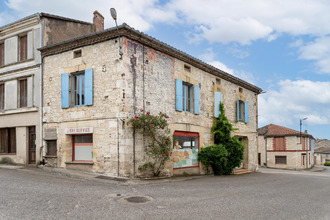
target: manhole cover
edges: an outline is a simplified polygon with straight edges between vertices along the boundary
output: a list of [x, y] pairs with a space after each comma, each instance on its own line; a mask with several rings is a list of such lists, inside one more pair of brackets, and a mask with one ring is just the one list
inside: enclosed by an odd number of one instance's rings
[[145, 203], [151, 200], [148, 199], [150, 198], [139, 196], [135, 196], [131, 197], [125, 198], [128, 202], [135, 203]]

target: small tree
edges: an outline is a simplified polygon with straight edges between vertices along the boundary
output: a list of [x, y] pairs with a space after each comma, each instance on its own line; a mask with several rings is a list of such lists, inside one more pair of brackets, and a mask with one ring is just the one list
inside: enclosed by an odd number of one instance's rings
[[228, 175], [232, 173], [235, 167], [237, 167], [241, 165], [243, 159], [244, 147], [240, 141], [235, 137], [231, 137], [231, 131], [235, 130], [230, 123], [225, 115], [224, 107], [222, 103], [219, 104], [220, 112], [219, 117], [215, 119], [214, 123], [211, 129], [211, 131], [214, 136], [214, 145], [202, 148], [200, 154], [199, 152], [198, 158], [201, 162], [208, 166], [212, 166], [215, 175]]
[[151, 172], [153, 176], [159, 176], [164, 168], [165, 167], [165, 163], [169, 158], [171, 151], [171, 146], [170, 131], [168, 127], [167, 119], [169, 118], [166, 114], [161, 112], [157, 115], [151, 115], [150, 112], [145, 112], [142, 108], [139, 114], [135, 116], [128, 121], [128, 125], [131, 125], [133, 129], [141, 134], [145, 137], [147, 142], [146, 149], [146, 154], [148, 158], [149, 156], [149, 161], [145, 163], [141, 166], [139, 168], [140, 171]]

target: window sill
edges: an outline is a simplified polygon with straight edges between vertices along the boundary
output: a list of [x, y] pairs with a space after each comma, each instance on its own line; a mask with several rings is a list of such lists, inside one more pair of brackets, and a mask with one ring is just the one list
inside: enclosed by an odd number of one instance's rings
[[47, 155], [43, 157], [47, 158], [57, 158], [57, 156], [53, 155]]
[[16, 155], [16, 153], [0, 153], [0, 155]]
[[4, 110], [0, 111], [0, 116], [3, 115], [17, 114], [24, 113], [34, 112], [38, 112], [38, 108], [36, 107], [32, 107], [30, 108], [18, 108], [14, 110]]

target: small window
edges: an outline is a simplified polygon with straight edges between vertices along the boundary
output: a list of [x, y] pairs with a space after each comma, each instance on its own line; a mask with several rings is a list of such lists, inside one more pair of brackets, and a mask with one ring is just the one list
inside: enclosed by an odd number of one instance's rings
[[184, 65], [184, 70], [187, 72], [191, 73], [191, 67], [187, 65]]
[[1, 129], [0, 130], [0, 153], [4, 154], [15, 153], [16, 153], [16, 128], [3, 128]]
[[5, 92], [5, 88], [4, 84], [0, 84], [0, 110], [4, 110], [4, 104]]
[[23, 79], [19, 80], [19, 106], [20, 108], [27, 107], [27, 79]]
[[4, 42], [0, 43], [0, 66], [3, 66], [4, 64], [4, 43], [2, 43]]
[[81, 74], [77, 74], [73, 75], [72, 79], [73, 97], [72, 95], [73, 106], [81, 106], [85, 105], [85, 95], [84, 97], [85, 89], [85, 82], [84, 84], [85, 78], [85, 74], [83, 73]]
[[81, 50], [77, 50], [75, 51], [74, 52], [74, 58], [78, 58], [82, 56], [82, 51]]
[[221, 80], [217, 78], [216, 80], [216, 84], [219, 85], [221, 84]]
[[27, 59], [27, 35], [23, 35], [25, 36], [20, 36], [19, 39], [19, 60], [22, 61]]
[[191, 97], [193, 97], [192, 93], [193, 93], [192, 85], [184, 83], [183, 86], [183, 111], [189, 112], [193, 112], [191, 111], [192, 107], [192, 102], [193, 98]]
[[239, 93], [243, 93], [243, 88], [239, 87]]
[[50, 156], [55, 156], [57, 155], [57, 151], [56, 140], [49, 140], [51, 141], [47, 141], [47, 155]]
[[275, 156], [275, 164], [287, 164], [287, 157], [285, 156]]
[[240, 121], [244, 122], [245, 112], [245, 103], [243, 101], [239, 100], [239, 121]]

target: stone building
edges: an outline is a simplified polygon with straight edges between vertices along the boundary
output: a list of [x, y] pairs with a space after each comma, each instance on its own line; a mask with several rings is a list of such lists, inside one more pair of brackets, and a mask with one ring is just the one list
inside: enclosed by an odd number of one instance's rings
[[[257, 97], [261, 89], [221, 70], [215, 68], [187, 54], [127, 26], [123, 23], [118, 30], [113, 28], [44, 47], [40, 49], [44, 60], [43, 71], [43, 121], [45, 145], [54, 145], [56, 150], [45, 152], [46, 163], [54, 166], [95, 171], [111, 175], [135, 177], [139, 175], [138, 167], [145, 162], [144, 140], [142, 136], [133, 134], [132, 129], [127, 126], [127, 120], [135, 115], [141, 108], [154, 114], [163, 112], [169, 115], [170, 130], [183, 148], [174, 153], [172, 159], [167, 165], [166, 174], [171, 175], [187, 173], [198, 174], [205, 172], [196, 157], [201, 147], [214, 144], [210, 129], [213, 123], [213, 116], [219, 114], [218, 103], [223, 102], [227, 116], [236, 129], [231, 135], [238, 136], [245, 146], [245, 151], [243, 167], [252, 171], [257, 170]], [[176, 155], [186, 155], [181, 157]]]
[[[73, 38], [82, 35], [94, 32], [99, 25], [44, 13], [37, 13], [7, 25], [0, 27], [0, 162], [11, 162], [21, 164], [37, 164], [41, 158], [42, 138], [41, 115], [42, 99], [41, 95], [42, 77], [42, 59], [38, 48]], [[98, 12], [95, 12], [95, 17], [100, 17]]]
[[258, 133], [258, 161], [259, 165], [267, 164], [267, 167], [273, 168], [290, 169], [294, 169], [298, 170], [312, 167], [314, 163], [314, 137], [306, 132], [302, 133], [288, 128], [272, 124], [270, 124], [261, 128], [257, 129]]
[[330, 140], [324, 139], [318, 139], [315, 141], [315, 145], [314, 160], [316, 165], [322, 165], [326, 162], [330, 162]]

